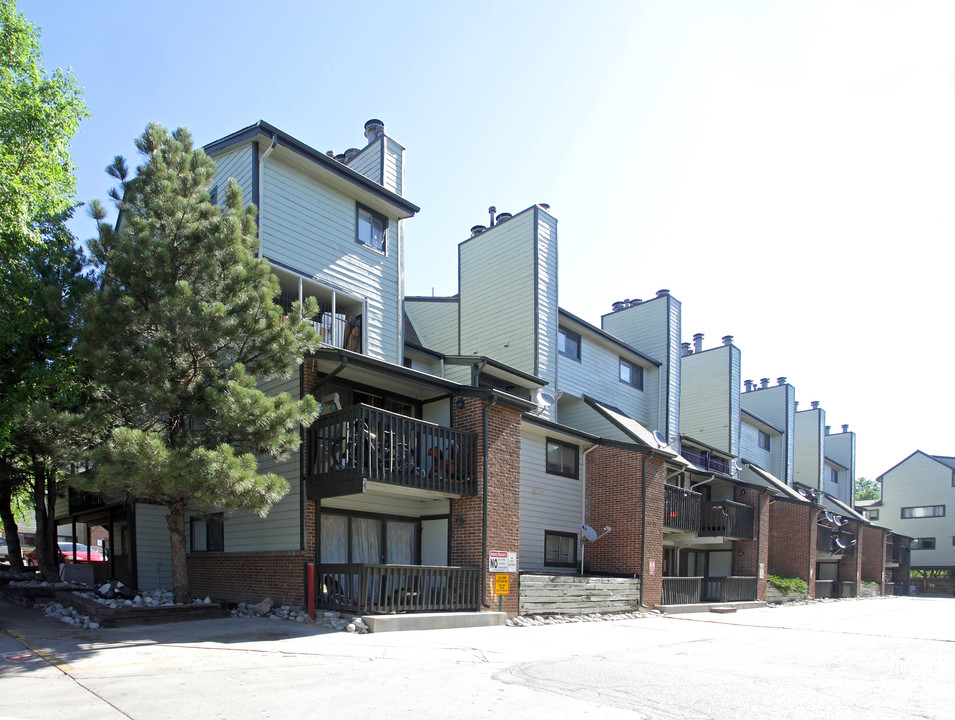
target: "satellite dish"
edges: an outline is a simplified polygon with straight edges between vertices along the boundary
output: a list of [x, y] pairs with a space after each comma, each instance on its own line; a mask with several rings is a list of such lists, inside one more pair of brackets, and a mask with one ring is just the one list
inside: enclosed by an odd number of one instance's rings
[[668, 444], [666, 437], [658, 430], [654, 430], [652, 434], [654, 438], [658, 443], [662, 447], [666, 447]]
[[833, 537], [833, 543], [834, 547], [841, 551], [847, 549], [850, 544], [843, 540], [840, 536], [837, 535]]
[[833, 521], [836, 526], [840, 527], [846, 524], [848, 520], [844, 517], [839, 515], [833, 515]]
[[597, 539], [598, 535], [595, 529], [590, 526], [586, 524], [581, 524], [580, 527], [582, 531], [585, 538], [589, 541], [593, 541]]
[[830, 511], [826, 510], [824, 513], [825, 518], [827, 522], [833, 525], [838, 525], [840, 524], [835, 516]]
[[557, 399], [555, 395], [542, 389], [538, 389], [536, 393], [536, 400], [538, 407], [545, 408], [549, 407], [555, 403]]
[[737, 472], [741, 471], [744, 467], [744, 466], [739, 460], [735, 459], [732, 462], [734, 468]]

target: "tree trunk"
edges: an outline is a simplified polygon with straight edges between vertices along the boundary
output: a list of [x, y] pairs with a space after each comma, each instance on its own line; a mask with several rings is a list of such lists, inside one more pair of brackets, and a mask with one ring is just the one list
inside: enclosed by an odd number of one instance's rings
[[23, 571], [23, 559], [17, 524], [12, 510], [13, 492], [13, 483], [8, 481], [0, 481], [0, 519], [2, 519], [4, 531], [8, 549], [8, 560], [13, 571]]
[[33, 477], [33, 489], [36, 524], [36, 553], [38, 565], [45, 581], [56, 583], [59, 579], [58, 569], [59, 559], [56, 538], [55, 511], [55, 476], [49, 472], [41, 461], [34, 457], [31, 465]]
[[173, 579], [174, 600], [178, 603], [188, 603], [192, 601], [189, 584], [187, 561], [187, 552], [185, 530], [185, 501], [179, 501], [167, 506], [169, 513], [166, 517], [171, 541], [171, 564]]

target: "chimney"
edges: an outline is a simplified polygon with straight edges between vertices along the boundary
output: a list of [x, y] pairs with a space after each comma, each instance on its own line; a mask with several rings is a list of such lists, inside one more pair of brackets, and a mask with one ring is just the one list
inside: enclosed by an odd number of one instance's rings
[[732, 345], [733, 341], [733, 336], [731, 335], [726, 335], [722, 337], [722, 343], [727, 346]]
[[489, 227], [493, 227], [495, 223], [495, 218], [497, 210], [495, 206], [489, 206], [488, 210], [490, 217]]
[[485, 225], [476, 225], [471, 227], [471, 238], [482, 233], [487, 229]]
[[847, 433], [849, 432], [849, 428], [848, 424], [843, 424], [842, 427], [842, 431], [843, 433]]
[[761, 389], [765, 389], [769, 387], [769, 382], [770, 382], [769, 378], [761, 378], [760, 381], [760, 387]]
[[547, 203], [538, 203], [539, 207], [540, 207], [545, 210], [550, 210], [550, 205]]
[[501, 212], [496, 217], [496, 223], [499, 224], [511, 218], [513, 214], [506, 212]]
[[656, 297], [661, 297], [668, 296], [669, 294], [669, 290], [667, 289], [661, 289], [656, 292]]
[[752, 380], [748, 379], [744, 381], [745, 391], [746, 392], [750, 392], [753, 390], [753, 386], [754, 384]]
[[811, 408], [814, 409], [818, 409], [819, 405], [819, 401], [811, 401]]
[[619, 312], [627, 307], [626, 303], [623, 301], [616, 301], [612, 303], [612, 312]]
[[690, 342], [683, 342], [681, 345], [681, 357], [684, 357], [693, 354], [690, 348]]
[[785, 385], [787, 381], [787, 377], [783, 376], [777, 378], [777, 383], [780, 387], [781, 386]]
[[824, 429], [824, 432], [826, 436], [830, 435], [831, 427], [832, 426], [826, 425]]
[[703, 342], [704, 334], [700, 333], [696, 333], [693, 337], [694, 350], [698, 353], [702, 351], [702, 346]]
[[385, 129], [382, 121], [378, 119], [369, 119], [364, 126], [364, 134], [366, 139], [369, 144], [384, 135], [384, 131]]
[[346, 163], [352, 161], [353, 157], [359, 154], [360, 150], [356, 148], [350, 148], [345, 151], [345, 159]]

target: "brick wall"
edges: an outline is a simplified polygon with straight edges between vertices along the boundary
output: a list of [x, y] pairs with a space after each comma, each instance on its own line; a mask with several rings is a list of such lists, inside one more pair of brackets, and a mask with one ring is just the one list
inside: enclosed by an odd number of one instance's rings
[[[483, 412], [489, 401], [477, 398], [462, 398], [464, 407], [459, 409], [454, 402], [452, 413], [452, 425], [456, 429], [477, 433], [478, 465], [478, 496], [460, 498], [451, 502], [451, 564], [457, 566], [475, 566], [484, 569], [486, 580], [484, 601], [490, 609], [497, 610], [499, 597], [494, 594], [494, 575], [486, 572], [487, 558], [482, 555], [483, 479], [484, 463], [487, 462], [488, 477], [487, 516], [487, 550], [518, 553], [519, 547], [519, 498], [521, 443], [521, 411], [498, 404], [488, 409], [488, 455], [483, 457]], [[518, 614], [518, 577], [512, 574], [510, 594], [503, 597], [502, 609], [511, 614]]]
[[849, 522], [842, 529], [843, 532], [851, 532], [856, 538], [855, 553], [850, 555], [845, 555], [840, 558], [839, 563], [839, 580], [843, 582], [853, 582], [856, 586], [856, 594], [858, 595], [861, 582], [861, 570], [862, 538], [860, 534], [862, 527], [860, 523], [854, 522]]
[[754, 507], [755, 539], [734, 541], [733, 575], [758, 577], [757, 598], [766, 601], [766, 572], [769, 562], [770, 528], [770, 508], [769, 495], [760, 490], [738, 486], [735, 490], [734, 501]]
[[207, 596], [217, 601], [257, 603], [269, 596], [276, 605], [305, 605], [304, 564], [313, 559], [313, 555], [297, 551], [278, 552], [218, 553], [190, 553], [187, 558], [191, 595], [202, 598]]
[[861, 577], [866, 580], [873, 580], [879, 583], [879, 595], [885, 595], [885, 548], [887, 531], [873, 526], [861, 526], [858, 547], [861, 557]]
[[810, 597], [814, 597], [814, 589], [816, 554], [816, 518], [818, 511], [812, 506], [776, 500], [770, 507], [770, 530], [768, 564], [770, 573], [786, 577], [800, 577], [807, 583]]
[[[595, 542], [585, 544], [585, 569], [590, 571], [642, 576], [644, 604], [651, 607], [660, 603], [662, 592], [661, 576], [662, 572], [664, 495], [665, 466], [663, 461], [632, 450], [599, 445], [586, 456], [586, 522], [597, 530], [609, 525], [614, 530]], [[644, 460], [647, 474], [645, 568], [643, 564], [643, 476]]]

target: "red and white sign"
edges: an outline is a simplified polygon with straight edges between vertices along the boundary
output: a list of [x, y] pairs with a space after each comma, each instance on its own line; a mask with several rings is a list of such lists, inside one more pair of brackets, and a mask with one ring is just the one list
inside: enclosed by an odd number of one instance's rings
[[492, 550], [488, 552], [488, 572], [517, 572], [517, 552], [499, 551]]
[[34, 653], [24, 650], [19, 651], [9, 652], [3, 653], [4, 660], [9, 661], [24, 659], [28, 659], [34, 657]]

